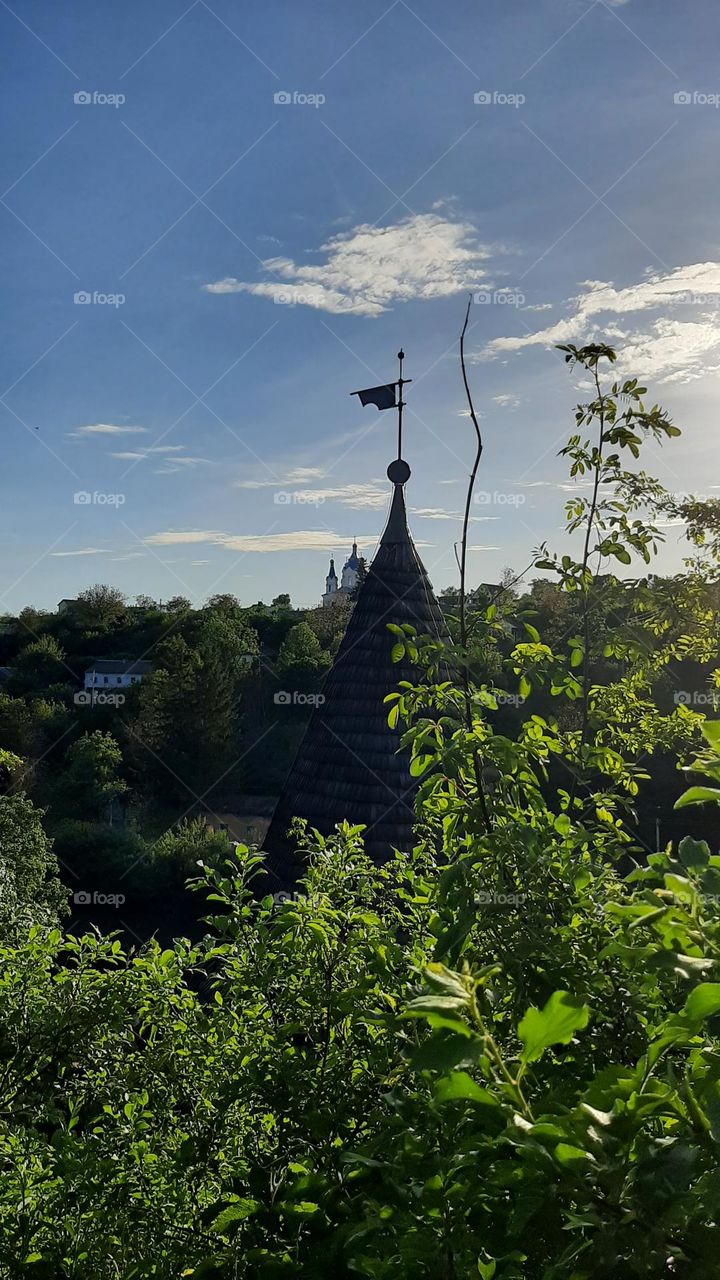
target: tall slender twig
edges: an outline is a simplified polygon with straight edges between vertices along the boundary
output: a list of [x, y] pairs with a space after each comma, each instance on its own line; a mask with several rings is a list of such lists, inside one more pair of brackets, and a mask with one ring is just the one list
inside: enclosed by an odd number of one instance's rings
[[[467, 491], [462, 529], [461, 551], [459, 563], [460, 571], [460, 633], [461, 655], [461, 678], [464, 700], [466, 729], [470, 735], [473, 731], [473, 720], [467, 645], [467, 605], [466, 577], [469, 523], [476, 477], [483, 450], [483, 443], [467, 374], [465, 359], [465, 341], [473, 295], [469, 296], [460, 340], [460, 360], [463, 380], [469, 411], [476, 437], [476, 449]], [[482, 763], [477, 748], [473, 747], [473, 764], [481, 811], [486, 830], [490, 830], [492, 826], [483, 784]]]
[[[587, 740], [589, 721], [590, 672], [590, 628], [589, 587], [586, 579], [591, 553], [591, 539], [594, 531], [603, 461], [603, 451], [605, 431], [605, 398], [602, 391], [596, 362], [593, 369], [593, 373], [599, 409], [598, 416], [598, 442], [595, 460], [593, 490], [588, 513], [582, 560], [582, 583], [583, 671], [582, 683], [583, 687], [581, 732], [578, 747], [578, 765], [582, 768], [582, 758]], [[579, 778], [576, 774], [570, 790], [571, 801], [575, 799]]]

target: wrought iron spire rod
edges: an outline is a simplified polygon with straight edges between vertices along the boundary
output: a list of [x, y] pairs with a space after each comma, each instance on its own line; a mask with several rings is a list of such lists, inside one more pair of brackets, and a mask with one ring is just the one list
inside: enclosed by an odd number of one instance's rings
[[403, 388], [404, 384], [403, 373], [403, 368], [404, 352], [401, 348], [398, 353], [399, 367], [398, 392], [398, 460], [402, 459], [402, 414], [404, 405], [403, 398]]

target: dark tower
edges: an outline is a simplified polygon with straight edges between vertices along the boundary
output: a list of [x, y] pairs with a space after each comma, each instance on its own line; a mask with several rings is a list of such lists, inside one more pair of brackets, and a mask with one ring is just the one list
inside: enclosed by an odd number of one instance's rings
[[412, 845], [413, 803], [417, 780], [410, 777], [408, 752], [399, 750], [400, 730], [389, 729], [384, 698], [403, 680], [415, 680], [418, 673], [406, 658], [394, 664], [391, 659], [393, 640], [387, 623], [411, 623], [420, 633], [444, 634], [443, 619], [429, 580], [408, 530], [404, 492], [411, 468], [399, 457], [387, 469], [393, 488], [390, 513], [375, 556], [359, 592], [344, 638], [323, 686], [324, 703], [315, 708], [280, 797], [264, 843], [269, 869], [283, 885], [292, 884], [302, 869], [287, 831], [293, 816], [302, 817], [327, 836], [342, 819], [366, 825], [365, 846], [372, 859], [382, 863], [394, 849], [408, 850]]

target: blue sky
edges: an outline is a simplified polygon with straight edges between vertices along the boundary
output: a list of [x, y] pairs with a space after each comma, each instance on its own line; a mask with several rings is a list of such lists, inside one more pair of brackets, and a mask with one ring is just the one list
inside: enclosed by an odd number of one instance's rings
[[[606, 334], [684, 430], [682, 441], [645, 461], [672, 491], [714, 494], [720, 331], [718, 10], [709, 0], [696, 0], [690, 18], [669, 0], [521, 0], [439, 6], [420, 0], [341, 5], [310, 0], [252, 6], [218, 0], [95, 3], [0, 0], [4, 127], [0, 176], [2, 485], [0, 610], [54, 603], [99, 580], [158, 597], [233, 591], [246, 603], [288, 590], [300, 605], [318, 602], [330, 552], [342, 560], [354, 535], [370, 554], [385, 518], [394, 415], [362, 407], [348, 392], [395, 377], [397, 347], [404, 345], [409, 388], [405, 452], [414, 472], [408, 490], [412, 529], [437, 589], [456, 581], [452, 548], [472, 446], [457, 362], [457, 340], [468, 290], [476, 294], [468, 346], [486, 443], [472, 534], [474, 579], [492, 582], [506, 564], [521, 569], [540, 540], [559, 545], [566, 477], [556, 451], [572, 427], [578, 381], [552, 346]], [[680, 567], [680, 529], [671, 528], [662, 566]]]

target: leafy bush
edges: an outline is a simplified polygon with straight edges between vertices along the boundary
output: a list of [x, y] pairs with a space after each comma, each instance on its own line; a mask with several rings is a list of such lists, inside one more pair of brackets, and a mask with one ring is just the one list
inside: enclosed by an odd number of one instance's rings
[[[717, 617], [698, 558], [665, 596], [635, 583], [623, 619], [600, 627], [594, 618], [596, 577], [611, 564], [647, 564], [661, 535], [651, 518], [670, 501], [652, 480], [619, 464], [623, 453], [677, 433], [660, 409], [645, 410], [636, 379], [602, 388], [598, 366], [615, 358], [608, 347], [565, 351], [591, 375], [596, 395], [577, 412], [578, 432], [567, 447], [573, 475], [590, 475], [590, 493], [568, 503], [568, 528], [583, 532], [581, 559], [538, 551], [535, 557], [577, 601], [573, 630], [549, 643], [530, 622], [513, 646], [492, 602], [469, 613], [461, 590], [455, 648], [391, 625], [395, 657], [407, 652], [423, 675], [388, 698], [389, 721], [400, 725], [419, 786], [417, 848], [378, 869], [363, 854], [361, 829], [344, 825], [332, 838], [302, 835], [308, 870], [299, 886], [279, 892], [258, 854], [241, 847], [221, 866], [207, 865], [201, 885], [216, 912], [204, 941], [126, 953], [116, 938], [66, 937], [40, 923], [0, 947], [0, 1268], [8, 1275], [88, 1280], [326, 1276], [403, 1280], [627, 1280], [701, 1280], [717, 1274], [718, 1152], [720, 1141], [720, 856], [692, 837], [645, 855], [634, 830], [634, 806], [656, 746], [674, 750], [681, 764], [720, 783], [720, 726], [681, 705], [664, 714], [653, 701], [656, 683], [673, 661], [717, 659]], [[529, 712], [511, 737], [495, 717], [502, 697], [537, 693], [563, 714]], [[208, 838], [194, 825], [158, 841], [155, 856], [193, 860]], [[691, 535], [700, 554], [717, 551], [715, 535], [702, 544], [703, 504], [692, 503]], [[698, 785], [680, 803], [716, 804], [718, 787]], [[496, 649], [491, 678], [478, 675], [477, 653]], [[463, 585], [468, 521], [460, 559]]]

